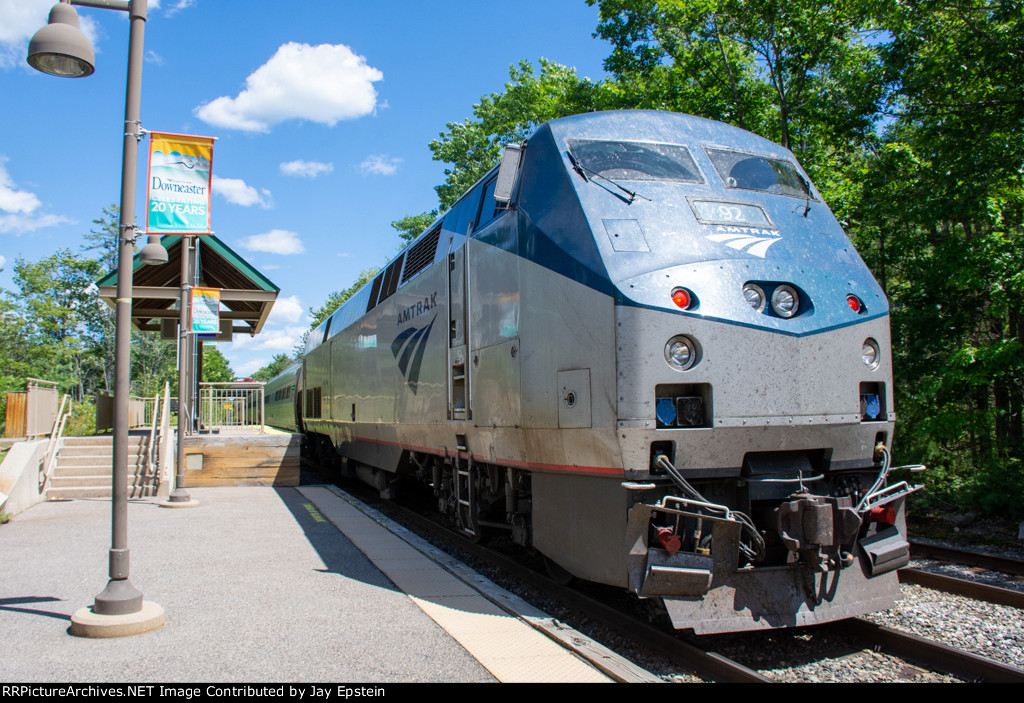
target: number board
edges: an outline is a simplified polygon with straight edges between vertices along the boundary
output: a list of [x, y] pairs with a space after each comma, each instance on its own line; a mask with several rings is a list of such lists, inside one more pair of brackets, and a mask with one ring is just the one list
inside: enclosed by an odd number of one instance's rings
[[760, 206], [754, 204], [706, 200], [691, 200], [690, 203], [695, 215], [700, 222], [707, 224], [714, 224], [737, 225], [776, 228]]

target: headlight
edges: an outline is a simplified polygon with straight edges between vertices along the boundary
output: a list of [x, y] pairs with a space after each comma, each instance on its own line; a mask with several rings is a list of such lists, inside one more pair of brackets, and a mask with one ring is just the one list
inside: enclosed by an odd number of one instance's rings
[[763, 289], [757, 285], [752, 283], [748, 283], [743, 286], [742, 293], [745, 300], [755, 311], [760, 312], [764, 310], [766, 303], [766, 298]]
[[690, 338], [680, 335], [672, 338], [665, 344], [665, 357], [670, 366], [678, 370], [685, 370], [690, 368], [697, 362], [697, 349], [695, 343]]
[[880, 354], [877, 342], [873, 338], [869, 338], [863, 342], [861, 356], [863, 362], [869, 369], [873, 370], [878, 367], [880, 360]]
[[775, 313], [783, 318], [789, 318], [796, 314], [799, 308], [799, 298], [794, 288], [784, 284], [778, 286], [775, 290], [772, 296], [772, 307]]

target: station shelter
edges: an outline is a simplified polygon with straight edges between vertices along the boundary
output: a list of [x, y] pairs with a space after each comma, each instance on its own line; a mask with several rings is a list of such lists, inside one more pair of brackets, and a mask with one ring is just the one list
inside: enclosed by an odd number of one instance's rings
[[[167, 341], [178, 341], [178, 370], [182, 383], [176, 404], [172, 399], [169, 409], [184, 418], [178, 426], [184, 438], [177, 443], [184, 455], [186, 485], [297, 485], [298, 476], [298, 438], [267, 433], [263, 424], [262, 384], [245, 383], [225, 384], [202, 384], [203, 349], [207, 343], [231, 341], [234, 336], [260, 334], [281, 289], [214, 235], [164, 235], [160, 241], [168, 253], [168, 262], [159, 266], [145, 265], [137, 253], [134, 257], [131, 318], [133, 329], [158, 334]], [[217, 331], [203, 335], [191, 332], [192, 289], [216, 289], [219, 298]], [[117, 270], [97, 281], [101, 299], [112, 307], [116, 306]]]

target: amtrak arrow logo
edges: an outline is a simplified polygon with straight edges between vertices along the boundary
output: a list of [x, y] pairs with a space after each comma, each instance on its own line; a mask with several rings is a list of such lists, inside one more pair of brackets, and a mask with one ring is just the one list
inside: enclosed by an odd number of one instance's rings
[[768, 249], [781, 238], [777, 233], [765, 229], [746, 227], [718, 227], [716, 234], [706, 235], [707, 239], [724, 244], [729, 247], [764, 259]]
[[427, 340], [436, 318], [436, 313], [434, 317], [426, 327], [419, 328], [411, 327], [398, 334], [390, 346], [394, 356], [398, 361], [399, 368], [413, 393], [417, 392], [419, 374]]

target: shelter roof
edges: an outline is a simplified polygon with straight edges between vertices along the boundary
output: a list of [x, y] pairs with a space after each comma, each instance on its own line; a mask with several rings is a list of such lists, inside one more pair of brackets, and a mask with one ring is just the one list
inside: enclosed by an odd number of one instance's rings
[[[214, 235], [195, 236], [198, 248], [198, 286], [221, 289], [221, 319], [232, 319], [232, 332], [254, 335], [260, 332], [279, 293], [280, 289]], [[169, 260], [166, 264], [153, 266], [143, 264], [136, 253], [133, 263], [132, 326], [142, 331], [161, 331], [161, 319], [179, 319], [177, 304], [181, 296], [181, 262], [183, 237], [179, 235], [166, 235], [161, 238], [161, 243], [168, 252]], [[118, 275], [116, 270], [96, 282], [102, 298], [110, 307], [115, 307]]]

